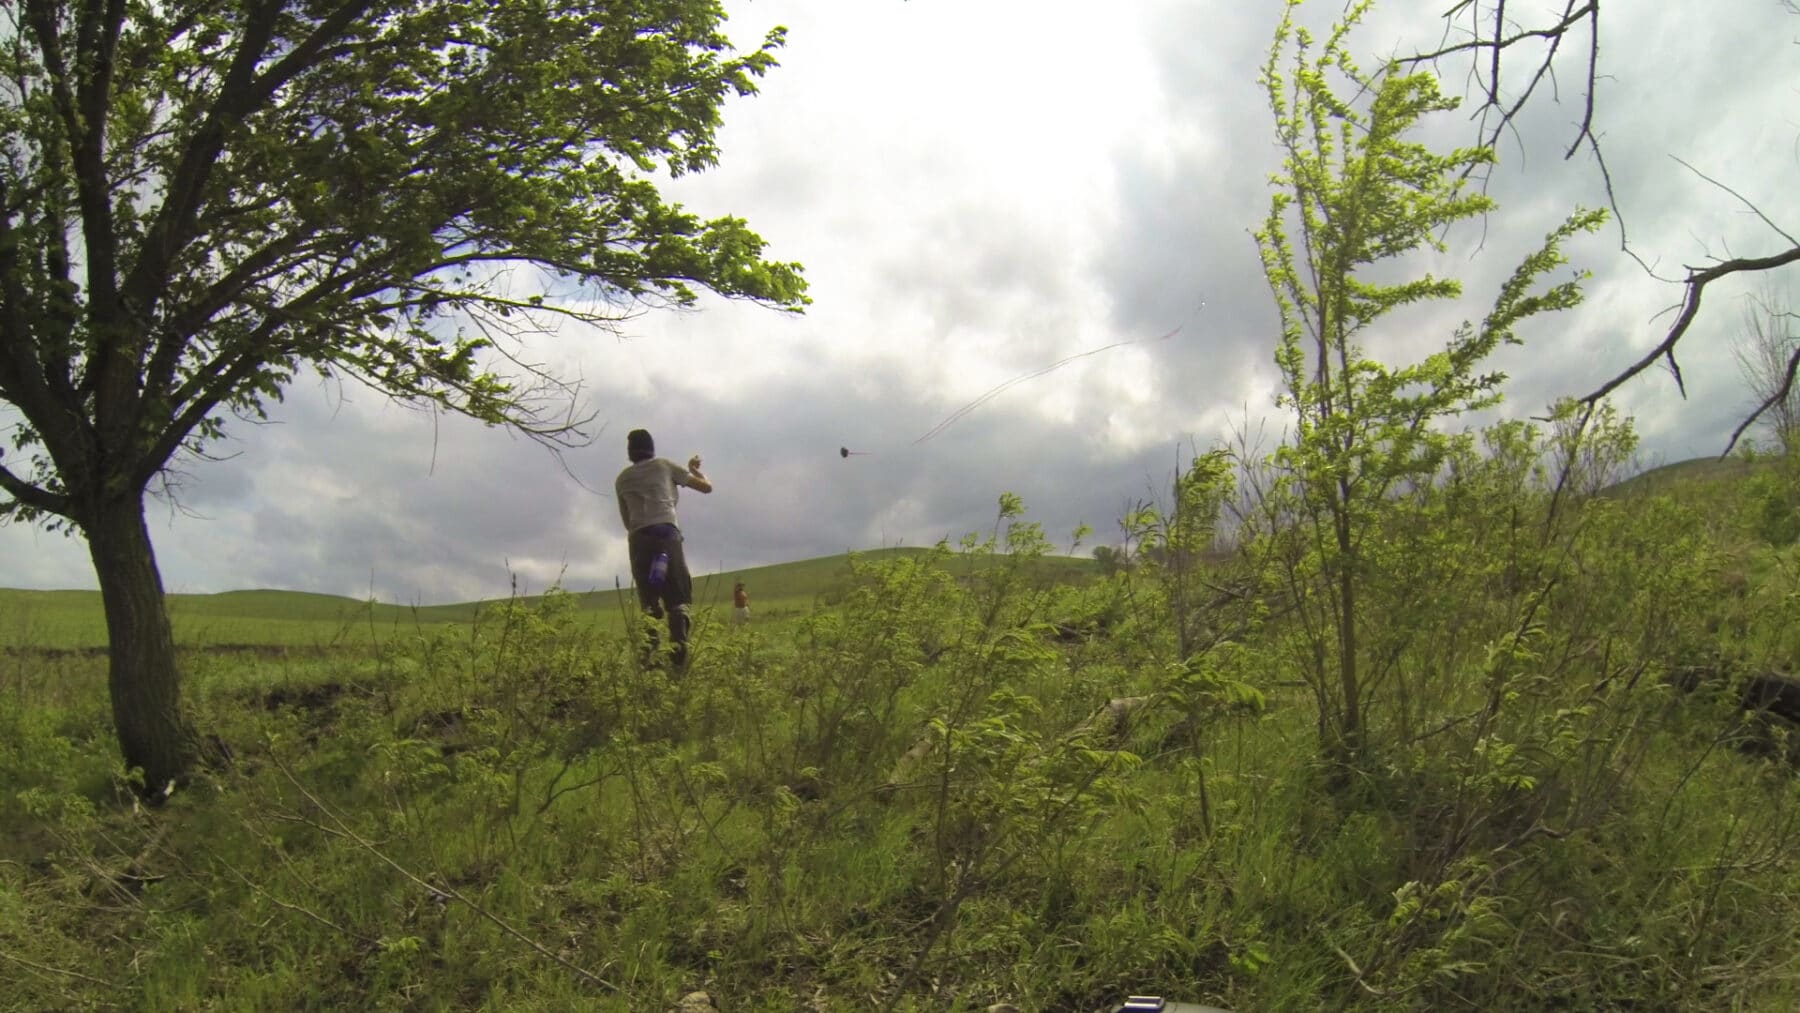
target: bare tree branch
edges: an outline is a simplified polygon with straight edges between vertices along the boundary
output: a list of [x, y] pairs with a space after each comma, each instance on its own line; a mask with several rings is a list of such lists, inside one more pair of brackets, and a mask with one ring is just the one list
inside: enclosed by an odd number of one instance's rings
[[[1481, 145], [1491, 147], [1496, 144], [1542, 79], [1551, 74], [1564, 36], [1585, 22], [1589, 28], [1590, 41], [1585, 108], [1576, 137], [1564, 158], [1572, 156], [1585, 138], [1591, 140], [1594, 115], [1594, 86], [1597, 76], [1599, 17], [1599, 0], [1589, 0], [1577, 6], [1575, 0], [1570, 0], [1554, 22], [1541, 28], [1521, 29], [1507, 35], [1506, 6], [1504, 0], [1498, 0], [1489, 32], [1482, 29], [1480, 8], [1472, 2], [1460, 2], [1444, 13], [1447, 21], [1467, 12], [1477, 27], [1470, 30], [1468, 39], [1402, 59], [1405, 64], [1432, 63], [1449, 56], [1467, 53], [1477, 57], [1485, 52], [1489, 56], [1485, 82], [1479, 61], [1473, 66], [1478, 86], [1484, 97], [1479, 114], [1498, 112], [1499, 118], [1483, 130]], [[1532, 39], [1548, 40], [1547, 49], [1527, 88], [1518, 100], [1507, 106], [1500, 91], [1501, 53], [1510, 47]]]
[[1737, 336], [1735, 352], [1740, 372], [1756, 405], [1733, 433], [1726, 452], [1755, 422], [1764, 421], [1781, 452], [1793, 452], [1800, 437], [1800, 389], [1795, 386], [1796, 357], [1800, 357], [1800, 332], [1791, 331], [1800, 316], [1789, 309], [1784, 295], [1769, 281], [1765, 280], [1758, 293], [1747, 296], [1742, 328]]
[[1727, 185], [1709, 176], [1678, 156], [1671, 155], [1670, 157], [1696, 175], [1735, 198], [1767, 226], [1795, 246], [1800, 246], [1800, 239], [1796, 239], [1792, 234], [1783, 229], [1770, 219], [1752, 202]]
[[117, 990], [119, 985], [81, 972], [37, 963], [4, 951], [0, 951], [0, 958], [13, 962], [36, 972], [58, 974]]
[[[1564, 155], [1565, 159], [1573, 156], [1585, 137], [1597, 150], [1598, 145], [1592, 131], [1595, 109], [1595, 100], [1599, 43], [1599, 24], [1597, 0], [1588, 6], [1593, 13], [1590, 26], [1590, 44], [1587, 65], [1587, 85], [1583, 113], [1578, 134]], [[1546, 56], [1546, 64], [1554, 57], [1553, 53]]]
[[1800, 370], [1800, 343], [1797, 343], [1785, 366], [1785, 371], [1779, 388], [1771, 392], [1734, 430], [1721, 456], [1729, 454], [1745, 431], [1768, 411], [1784, 403], [1794, 388], [1796, 372]]
[[[1419, 64], [1458, 54], [1470, 54], [1474, 89], [1482, 95], [1480, 143], [1491, 148], [1511, 125], [1544, 78], [1553, 74], [1562, 39], [1584, 23], [1587, 27], [1586, 92], [1575, 136], [1564, 153], [1565, 160], [1584, 147], [1593, 154], [1601, 174], [1609, 206], [1619, 226], [1621, 249], [1653, 277], [1676, 281], [1661, 275], [1631, 248], [1609, 169], [1595, 129], [1600, 27], [1600, 0], [1568, 0], [1559, 16], [1537, 27], [1520, 28], [1508, 25], [1504, 0], [1496, 0], [1489, 19], [1477, 0], [1460, 0], [1445, 11], [1446, 39], [1455, 31], [1465, 37], [1404, 59], [1402, 63]], [[1677, 157], [1678, 163], [1733, 196], [1790, 245], [1790, 249], [1764, 257], [1728, 259], [1704, 269], [1689, 268], [1681, 282], [1686, 289], [1675, 320], [1658, 346], [1582, 399], [1591, 411], [1599, 401], [1659, 360], [1665, 361], [1685, 398], [1685, 383], [1674, 351], [1696, 319], [1707, 284], [1731, 274], [1775, 270], [1800, 260], [1800, 243], [1741, 194]], [[1508, 104], [1500, 89], [1501, 51], [1533, 39], [1547, 42], [1540, 62], [1522, 93]], [[1727, 452], [1749, 427], [1780, 400], [1759, 392], [1762, 402], [1733, 432]], [[1788, 359], [1780, 377], [1783, 395], [1794, 385], [1795, 361]], [[1800, 2], [1781, 0], [1789, 11], [1800, 15]]]
[[1705, 287], [1712, 282], [1735, 273], [1767, 271], [1800, 261], [1800, 244], [1783, 252], [1765, 257], [1730, 259], [1703, 270], [1689, 269], [1685, 295], [1679, 314], [1664, 339], [1646, 355], [1591, 393], [1579, 399], [1591, 407], [1660, 359], [1666, 358], [1685, 398], [1685, 389], [1673, 351], [1685, 335], [1698, 312]]

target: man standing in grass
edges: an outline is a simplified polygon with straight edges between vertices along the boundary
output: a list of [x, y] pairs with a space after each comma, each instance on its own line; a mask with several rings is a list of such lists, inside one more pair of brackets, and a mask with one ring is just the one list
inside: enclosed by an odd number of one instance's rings
[[[614, 485], [621, 518], [627, 532], [631, 571], [642, 610], [654, 618], [666, 617], [676, 669], [686, 665], [692, 587], [676, 516], [678, 488], [685, 486], [703, 494], [712, 492], [711, 484], [700, 471], [701, 457], [693, 456], [685, 468], [671, 460], [656, 457], [652, 435], [639, 428], [627, 434], [627, 451], [631, 464], [618, 475]], [[653, 652], [656, 645], [653, 632], [650, 648]]]
[[738, 580], [734, 587], [734, 623], [741, 626], [748, 623], [750, 617], [749, 598], [744, 582]]

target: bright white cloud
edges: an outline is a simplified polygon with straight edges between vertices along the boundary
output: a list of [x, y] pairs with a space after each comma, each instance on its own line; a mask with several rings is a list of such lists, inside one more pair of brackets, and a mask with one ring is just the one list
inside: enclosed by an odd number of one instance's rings
[[[669, 457], [703, 452], [719, 492], [683, 500], [682, 517], [697, 570], [732, 569], [880, 544], [922, 544], [990, 525], [998, 492], [1018, 491], [1056, 536], [1084, 520], [1106, 535], [1126, 504], [1164, 486], [1181, 446], [1206, 446], [1272, 411], [1274, 316], [1249, 234], [1264, 215], [1275, 156], [1265, 100], [1254, 84], [1279, 5], [915, 0], [732, 0], [730, 34], [746, 49], [772, 24], [790, 27], [789, 44], [758, 97], [729, 105], [719, 169], [673, 182], [668, 192], [702, 214], [741, 214], [769, 241], [772, 256], [805, 263], [815, 303], [803, 317], [707, 298], [698, 312], [638, 314], [610, 333], [569, 325], [524, 352], [579, 384], [602, 429], [596, 445], [556, 458], [517, 436], [393, 408], [365, 390], [297, 386], [272, 427], [236, 427], [235, 460], [188, 465], [180, 511], [152, 504], [151, 525], [171, 591], [277, 586], [428, 603], [505, 595], [513, 573], [529, 586], [610, 587], [626, 565], [610, 490], [626, 429], [648, 426]], [[1776, 220], [1800, 229], [1800, 188], [1794, 187], [1800, 21], [1777, 6], [1619, 0], [1607, 4], [1600, 120], [1634, 248], [1671, 272], [1712, 254], [1755, 252], [1773, 236], [1735, 201], [1667, 157], [1678, 154], [1757, 201]], [[1582, 84], [1563, 75], [1562, 106], [1540, 101], [1507, 144], [1492, 184], [1503, 210], [1430, 265], [1467, 280], [1468, 300], [1408, 316], [1369, 342], [1380, 355], [1409, 358], [1432, 350], [1459, 320], [1480, 314], [1511, 265], [1572, 207], [1605, 199], [1592, 164], [1558, 157], [1572, 137]], [[1518, 412], [1591, 387], [1658, 340], [1667, 321], [1653, 316], [1679, 294], [1619, 254], [1617, 232], [1571, 245], [1576, 262], [1596, 272], [1583, 309], [1527, 328], [1525, 345], [1499, 355]], [[1693, 400], [1679, 401], [1666, 378], [1648, 376], [1620, 393], [1656, 458], [1716, 451], [1741, 401], [1725, 341], [1738, 320], [1724, 293], [1683, 356]], [[15, 526], [0, 529], [0, 586], [92, 586], [82, 544]], [[1387, 3], [1356, 40], [1371, 55], [1435, 42], [1442, 29], [1412, 5]], [[1153, 337], [1183, 323], [1178, 336], [1092, 356], [1007, 390], [921, 446], [914, 439], [993, 387], [1087, 349]], [[1463, 144], [1473, 127], [1454, 115], [1433, 126], [1434, 139]], [[874, 456], [840, 459], [840, 444]]]

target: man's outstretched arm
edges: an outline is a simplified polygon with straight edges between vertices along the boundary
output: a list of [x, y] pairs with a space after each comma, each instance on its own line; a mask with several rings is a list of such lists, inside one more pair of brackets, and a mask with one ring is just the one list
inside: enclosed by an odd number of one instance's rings
[[701, 459], [698, 455], [694, 455], [688, 462], [688, 487], [704, 494], [711, 493], [713, 488], [710, 482], [700, 471]]

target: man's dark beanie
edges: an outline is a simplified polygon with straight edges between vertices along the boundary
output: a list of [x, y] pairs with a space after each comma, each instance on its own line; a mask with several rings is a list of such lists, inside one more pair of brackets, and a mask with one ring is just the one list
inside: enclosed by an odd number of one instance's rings
[[630, 432], [627, 437], [627, 447], [629, 459], [634, 462], [651, 459], [655, 454], [654, 443], [651, 435], [647, 430], [637, 429]]

